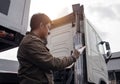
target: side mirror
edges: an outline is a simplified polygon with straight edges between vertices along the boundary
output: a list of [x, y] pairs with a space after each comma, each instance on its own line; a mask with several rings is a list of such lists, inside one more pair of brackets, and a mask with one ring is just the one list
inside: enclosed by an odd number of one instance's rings
[[106, 48], [106, 50], [110, 50], [110, 47], [109, 42], [105, 42]]
[[106, 63], [108, 63], [108, 62], [110, 59], [112, 55], [111, 52], [110, 46], [109, 42], [104, 41], [100, 41], [102, 42], [98, 43], [102, 45], [105, 44], [106, 51], [106, 55], [104, 55]]

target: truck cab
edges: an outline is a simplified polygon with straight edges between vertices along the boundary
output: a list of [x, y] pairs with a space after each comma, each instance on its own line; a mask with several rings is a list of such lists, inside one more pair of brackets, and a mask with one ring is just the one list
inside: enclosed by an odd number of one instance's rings
[[[50, 31], [51, 33], [48, 38], [48, 47], [50, 48], [50, 52], [51, 52], [53, 56], [61, 58], [64, 56], [71, 56], [73, 51], [74, 50], [76, 46], [83, 47], [81, 46], [86, 46], [86, 47], [85, 51], [81, 55], [77, 61], [72, 65], [61, 71], [54, 72], [55, 80], [55, 84], [95, 84], [108, 84], [108, 74], [106, 64], [108, 61], [111, 55], [110, 52], [110, 47], [108, 42], [103, 41], [95, 30], [95, 28], [89, 21], [85, 16], [84, 12], [84, 8], [81, 4], [81, 7], [80, 4], [76, 4], [71, 7], [73, 7], [73, 11], [72, 13], [58, 19], [54, 20], [53, 21], [53, 25], [51, 31]], [[108, 53], [110, 54], [107, 54]]]
[[29, 12], [30, 4], [30, 0], [14, 0], [16, 1], [12, 0], [0, 0], [0, 52], [13, 48], [18, 46], [23, 36], [27, 30], [28, 24]]
[[[2, 52], [19, 46], [19, 44], [21, 41], [27, 30], [28, 26], [29, 11], [30, 7], [30, 0], [0, 0], [0, 52]], [[0, 59], [0, 84], [18, 84], [18, 79], [17, 75], [18, 63], [17, 61], [2, 59]]]

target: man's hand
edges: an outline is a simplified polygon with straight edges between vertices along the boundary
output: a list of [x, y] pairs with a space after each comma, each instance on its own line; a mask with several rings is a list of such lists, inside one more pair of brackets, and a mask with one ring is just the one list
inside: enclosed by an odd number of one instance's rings
[[74, 50], [73, 55], [75, 58], [76, 59], [78, 59], [80, 55], [81, 54], [82, 54], [84, 50], [86, 47], [87, 46], [84, 46], [80, 48]]

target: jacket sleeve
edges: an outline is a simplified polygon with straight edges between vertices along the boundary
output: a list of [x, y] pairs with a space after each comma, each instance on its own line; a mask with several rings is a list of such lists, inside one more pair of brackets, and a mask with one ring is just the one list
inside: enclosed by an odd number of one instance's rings
[[24, 46], [25, 50], [27, 55], [26, 56], [27, 61], [28, 60], [40, 68], [44, 70], [50, 69], [53, 70], [59, 70], [63, 69], [68, 66], [72, 64], [72, 63], [76, 61], [76, 59], [72, 56], [62, 58], [64, 59], [57, 58], [52, 56], [48, 50], [47, 50], [45, 46], [41, 45], [40, 42], [36, 41], [33, 42], [25, 45]]

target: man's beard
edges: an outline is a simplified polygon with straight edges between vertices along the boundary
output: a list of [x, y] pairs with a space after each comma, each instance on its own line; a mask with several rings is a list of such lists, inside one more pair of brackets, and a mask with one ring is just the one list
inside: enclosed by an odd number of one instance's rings
[[49, 44], [48, 43], [48, 42], [47, 38], [43, 38], [45, 39], [42, 39], [45, 45]]

